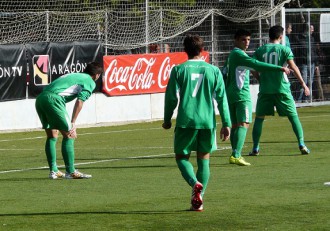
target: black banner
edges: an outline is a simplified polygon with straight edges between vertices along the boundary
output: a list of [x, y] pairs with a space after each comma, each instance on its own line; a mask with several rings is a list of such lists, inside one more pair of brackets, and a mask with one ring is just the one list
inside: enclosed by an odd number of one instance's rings
[[14, 100], [26, 98], [26, 87], [27, 65], [26, 58], [25, 49], [24, 45], [0, 45], [0, 101]]
[[[50, 43], [35, 43], [27, 44], [27, 55], [29, 67], [29, 98], [35, 98], [42, 90], [46, 86], [54, 80], [63, 75], [74, 72], [82, 72], [88, 63], [94, 61], [98, 62], [102, 64], [103, 59], [102, 46], [98, 41], [85, 41], [81, 42], [72, 42]], [[96, 91], [100, 92], [102, 88], [102, 81], [100, 77], [97, 83]]]

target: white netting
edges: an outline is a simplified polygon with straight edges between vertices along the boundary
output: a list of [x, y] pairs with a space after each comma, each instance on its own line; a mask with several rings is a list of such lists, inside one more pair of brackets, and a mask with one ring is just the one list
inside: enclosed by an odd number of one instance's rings
[[0, 44], [17, 43], [26, 43], [44, 41], [56, 42], [82, 40], [99, 40], [107, 46], [113, 49], [130, 49], [172, 38], [201, 24], [211, 14], [219, 15], [233, 22], [248, 22], [262, 18], [266, 18], [280, 10], [282, 6], [291, 0], [212, 0], [181, 0], [177, 1], [149, 0], [128, 0], [124, 1], [104, 0], [80, 0], [54, 1], [32, 0], [28, 1], [16, 0], [1, 0], [0, 5]]

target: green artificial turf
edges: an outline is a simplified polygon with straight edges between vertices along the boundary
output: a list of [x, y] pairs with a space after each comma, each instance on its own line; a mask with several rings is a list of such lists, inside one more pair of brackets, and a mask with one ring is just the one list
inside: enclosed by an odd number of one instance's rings
[[[211, 155], [211, 177], [204, 199], [204, 212], [189, 212], [191, 190], [181, 176], [173, 157], [173, 130], [162, 130], [160, 121], [127, 125], [78, 129], [78, 138], [75, 143], [76, 147], [76, 167], [82, 172], [94, 175], [92, 179], [84, 180], [48, 180], [48, 171], [44, 151], [44, 131], [0, 133], [0, 230], [52, 230], [56, 231], [67, 230], [244, 230], [330, 230], [330, 188], [322, 184], [330, 179], [330, 134], [329, 130], [330, 106], [298, 108], [299, 115], [304, 129], [306, 144], [311, 151], [311, 155], [301, 155], [295, 137], [288, 119], [276, 116], [265, 118], [260, 148], [260, 156], [254, 157], [246, 156], [252, 146], [252, 124], [242, 153], [251, 166], [243, 167], [228, 164], [231, 143], [218, 141], [218, 150]], [[64, 169], [58, 142], [58, 164]], [[190, 157], [196, 167], [195, 154]]]

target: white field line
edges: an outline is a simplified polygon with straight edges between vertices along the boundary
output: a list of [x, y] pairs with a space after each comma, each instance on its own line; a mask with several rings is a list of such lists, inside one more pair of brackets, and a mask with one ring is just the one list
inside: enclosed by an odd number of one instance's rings
[[[114, 159], [108, 159], [96, 161], [80, 163], [76, 163], [75, 166], [84, 165], [94, 164], [108, 162], [109, 162], [132, 159], [145, 158], [152, 158], [156, 157], [173, 155], [173, 153], [166, 153], [168, 154], [164, 154], [145, 156], [139, 156], [122, 158]], [[161, 128], [150, 128], [146, 129], [133, 129], [123, 130], [109, 131], [94, 133], [84, 133], [78, 134], [82, 136], [84, 135], [105, 134], [115, 133], [126, 132], [153, 130], [163, 129]], [[48, 169], [47, 165], [42, 167], [40, 167], [21, 169], [17, 169], [2, 171], [0, 171], [0, 174], [18, 172], [28, 171], [33, 170]], [[17, 139], [12, 139], [0, 140], [0, 142], [5, 142], [18, 141], [27, 140], [42, 139], [46, 138], [43, 136], [40, 136], [36, 137], [32, 137]], [[330, 115], [324, 115], [320, 116], [310, 116], [300, 117], [300, 119], [316, 118], [323, 117], [329, 117]], [[167, 148], [169, 147], [139, 147], [142, 149], [158, 149]], [[0, 149], [1, 151], [18, 150], [36, 150], [34, 149]], [[231, 147], [227, 146], [229, 147], [224, 147], [217, 150], [222, 150], [231, 149]], [[123, 147], [121, 148], [114, 148], [117, 149], [128, 149], [127, 147]], [[137, 149], [137, 147], [133, 148], [131, 149]], [[65, 167], [63, 166], [58, 166], [61, 167]], [[285, 119], [287, 118], [282, 118]]]
[[[100, 163], [111, 162], [124, 160], [141, 159], [145, 159], [158, 157], [165, 156], [171, 156], [175, 154], [173, 153], [164, 153], [166, 154], [149, 155], [145, 156], [141, 156], [127, 157], [123, 158], [109, 159], [94, 161], [80, 163], [76, 163], [75, 166], [88, 165]], [[17, 169], [2, 171], [0, 171], [0, 174], [10, 173], [27, 171], [36, 170], [48, 169], [48, 166], [42, 166], [44, 167], [40, 167], [21, 169]], [[225, 147], [221, 148], [216, 149], [218, 150], [222, 150], [231, 149], [231, 147]], [[64, 166], [65, 165], [60, 165], [57, 167], [63, 168]]]
[[[163, 128], [149, 128], [145, 129], [129, 129], [125, 130], [107, 131], [95, 133], [78, 133], [78, 136], [90, 135], [101, 134], [108, 134], [115, 133], [128, 132], [143, 131], [154, 130], [158, 130]], [[36, 137], [31, 137], [16, 139], [10, 139], [0, 140], [0, 142], [20, 141], [27, 140], [41, 139], [45, 139], [45, 136], [38, 136]], [[301, 121], [301, 119], [315, 118], [324, 117], [329, 117], [330, 115], [330, 114], [328, 115], [322, 115], [318, 116], [318, 115], [313, 116], [309, 116], [299, 117]], [[287, 117], [280, 117], [280, 119], [287, 119]], [[218, 125], [221, 123], [217, 123]], [[266, 118], [267, 120], [267, 117]]]
[[[109, 162], [132, 159], [145, 158], [152, 158], [156, 157], [173, 155], [175, 153], [166, 153], [168, 154], [164, 154], [145, 156], [139, 156], [122, 158], [114, 159], [108, 159], [96, 161], [80, 163], [76, 163], [75, 166], [84, 165], [94, 164], [108, 162]], [[163, 129], [161, 128], [148, 128], [146, 129], [133, 129], [123, 130], [109, 131], [94, 133], [82, 133], [78, 135], [82, 136], [85, 135], [106, 134], [114, 133], [127, 132], [143, 131], [150, 130], [154, 130]], [[40, 167], [21, 169], [17, 169], [2, 171], [0, 171], [0, 174], [18, 172], [28, 171], [33, 170], [48, 169], [47, 165], [42, 167]], [[4, 142], [19, 141], [26, 140], [43, 139], [46, 137], [42, 136], [37, 136], [39, 137], [32, 137], [17, 139], [12, 139], [0, 140], [0, 142]], [[310, 116], [300, 117], [300, 119], [316, 118], [323, 117], [329, 117], [330, 115], [324, 115], [320, 116]], [[167, 147], [138, 147], [141, 149], [165, 149], [169, 147]], [[1, 151], [18, 150], [36, 150], [34, 149], [0, 149]], [[223, 150], [230, 149], [232, 148], [228, 146], [219, 149], [218, 147], [218, 150]], [[113, 148], [116, 149], [128, 149], [127, 147], [123, 147], [121, 148]], [[130, 148], [133, 149], [139, 149], [136, 147], [134, 148]], [[287, 119], [286, 117], [282, 119]], [[58, 166], [61, 167], [65, 167], [63, 166]]]

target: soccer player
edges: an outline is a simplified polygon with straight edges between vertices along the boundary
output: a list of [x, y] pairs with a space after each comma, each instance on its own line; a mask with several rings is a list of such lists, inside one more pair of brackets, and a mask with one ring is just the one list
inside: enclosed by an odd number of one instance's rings
[[[83, 104], [91, 95], [96, 86], [95, 82], [100, 76], [103, 70], [101, 65], [95, 62], [87, 64], [87, 65], [83, 73], [75, 73], [67, 74], [55, 80], [45, 88], [41, 94], [37, 97], [35, 106], [43, 128], [45, 130], [47, 137], [45, 145], [45, 151], [50, 171], [49, 176], [50, 179], [66, 178], [69, 179], [85, 179], [93, 177], [87, 174], [84, 174], [75, 169], [74, 164], [74, 140], [77, 136], [75, 122], [83, 106]], [[65, 174], [58, 170], [56, 160], [56, 145], [58, 137], [58, 131], [62, 134], [63, 138], [62, 143], [62, 154], [64, 161], [66, 170]], [[66, 110], [66, 103], [76, 99], [71, 119]]]
[[[266, 115], [270, 115], [274, 116], [274, 108], [275, 106], [279, 116], [287, 116], [292, 126], [294, 132], [298, 140], [298, 143], [301, 154], [308, 154], [310, 153], [309, 149], [305, 146], [304, 141], [303, 129], [298, 116], [294, 100], [290, 88], [290, 82], [285, 74], [281, 73], [262, 71], [258, 77], [260, 86], [259, 87], [259, 91], [256, 109], [256, 117], [254, 123], [252, 135], [253, 137], [253, 148], [249, 155], [255, 156], [259, 154], [259, 143], [262, 131], [263, 122]], [[269, 36], [270, 42], [260, 47], [255, 51], [254, 56], [257, 60], [283, 66], [287, 63], [292, 70], [294, 75], [298, 80], [304, 90], [304, 95], [309, 96], [310, 92], [302, 77], [300, 72], [294, 61], [294, 57], [291, 49], [281, 44], [284, 29], [280, 26], [276, 25], [269, 29]]]
[[248, 127], [252, 120], [252, 104], [249, 85], [250, 81], [250, 69], [257, 71], [262, 71], [285, 72], [290, 73], [290, 69], [283, 67], [258, 61], [246, 55], [246, 49], [249, 47], [251, 34], [248, 30], [240, 29], [235, 33], [234, 40], [235, 48], [230, 53], [223, 70], [224, 75], [226, 79], [225, 82], [232, 125], [231, 135], [230, 139], [232, 148], [232, 153], [229, 159], [229, 163], [241, 166], [249, 166], [250, 164], [240, 155], [244, 144]]
[[[187, 35], [184, 40], [184, 49], [188, 56], [188, 61], [174, 67], [171, 72], [165, 95], [164, 120], [162, 127], [165, 129], [170, 129], [172, 125], [171, 120], [174, 110], [178, 103], [178, 97], [180, 100], [177, 116], [174, 141], [174, 149], [177, 165], [185, 181], [192, 187], [191, 210], [196, 211], [203, 211], [203, 197], [209, 180], [210, 172], [209, 161], [210, 155], [216, 148], [216, 123], [214, 99], [217, 103], [217, 107], [220, 113], [222, 124], [220, 136], [223, 141], [228, 140], [230, 135], [230, 128], [231, 124], [224, 84], [222, 75], [219, 68], [208, 63], [201, 59], [201, 53], [205, 44], [199, 35]], [[195, 174], [193, 165], [189, 160], [192, 151], [197, 151], [197, 173]]]

